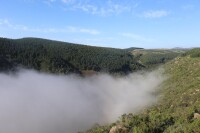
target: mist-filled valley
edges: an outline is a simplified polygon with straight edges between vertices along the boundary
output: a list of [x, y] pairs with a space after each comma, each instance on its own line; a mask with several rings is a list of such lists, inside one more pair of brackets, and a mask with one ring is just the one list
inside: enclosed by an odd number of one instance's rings
[[102, 124], [107, 124], [116, 121], [119, 117], [121, 115], [125, 113], [137, 113], [146, 107], [148, 107], [155, 103], [157, 100], [155, 93], [156, 89], [162, 82], [165, 78], [162, 74], [162, 70], [147, 72], [142, 71], [133, 73], [122, 77], [115, 77], [108, 74], [99, 74], [91, 76], [81, 77], [77, 75], [59, 75], [43, 73], [32, 70], [25, 70], [23, 69], [14, 73], [0, 73], [0, 132], [3, 133], [72, 133], [85, 130], [92, 127], [95, 123]]
[[200, 0], [1, 0], [0, 9], [0, 133], [200, 133], [200, 11]]
[[78, 132], [85, 133], [126, 133], [133, 132], [146, 133], [179, 132], [200, 132], [199, 126], [200, 120], [199, 85], [199, 56], [200, 50], [197, 48], [192, 50], [179, 48], [171, 49], [145, 49], [133, 47], [125, 49], [121, 49], [89, 46], [37, 38], [30, 38], [16, 39], [0, 38], [0, 133], [74, 133]]

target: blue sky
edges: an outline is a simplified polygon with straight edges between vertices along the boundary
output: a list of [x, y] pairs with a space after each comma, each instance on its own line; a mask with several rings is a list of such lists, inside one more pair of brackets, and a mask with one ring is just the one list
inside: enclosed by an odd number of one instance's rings
[[0, 9], [0, 36], [10, 38], [35, 37], [78, 43], [97, 46], [121, 48], [135, 47], [152, 48], [162, 48], [185, 47], [200, 47], [200, 41], [200, 0], [1, 0]]

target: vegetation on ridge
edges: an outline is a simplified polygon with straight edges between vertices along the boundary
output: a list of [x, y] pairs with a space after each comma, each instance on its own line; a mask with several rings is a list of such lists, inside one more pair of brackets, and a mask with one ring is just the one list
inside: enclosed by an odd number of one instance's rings
[[[194, 118], [194, 113], [200, 113], [200, 99], [199, 101], [200, 93], [200, 49], [193, 49], [183, 54], [184, 50], [150, 50], [130, 48], [131, 49], [119, 49], [96, 47], [61, 42], [42, 39], [31, 38], [17, 39], [13, 40], [13, 39], [0, 38], [0, 71], [12, 70], [17, 66], [34, 69], [47, 72], [56, 73], [89, 73], [98, 72], [121, 73], [125, 74], [137, 70], [145, 68], [150, 68], [165, 63], [164, 68], [165, 66], [166, 74], [170, 76], [162, 85], [159, 94], [160, 102], [156, 105], [146, 110], [139, 114], [123, 114], [118, 121], [109, 125], [102, 126], [96, 125], [91, 129], [85, 132], [88, 133], [108, 133], [113, 126], [118, 125], [124, 127], [124, 133], [159, 133], [163, 132], [167, 133], [186, 132], [184, 133], [200, 132], [200, 119]], [[183, 55], [173, 60], [171, 60], [181, 54]]]
[[96, 72], [106, 72], [111, 73], [126, 74], [135, 71], [165, 63], [179, 55], [180, 55], [180, 52], [169, 50], [161, 50], [157, 53], [150, 50], [146, 50], [139, 48], [134, 47], [127, 49], [121, 49], [98, 47], [69, 43], [36, 38], [10, 39], [0, 38], [0, 71], [13, 70], [17, 66], [34, 69], [41, 71], [53, 73], [62, 73], [66, 74], [70, 73], [87, 74], [92, 74]]
[[125, 50], [120, 49], [97, 47], [90, 46], [68, 43], [43, 39], [31, 38], [18, 39], [14, 40], [12, 39], [0, 38], [0, 69], [3, 70], [12, 68], [14, 66], [20, 65], [26, 68], [30, 68], [35, 69], [41, 71], [56, 73], [80, 73], [84, 70], [91, 70], [99, 72], [100, 71], [112, 73], [128, 73], [142, 68], [143, 66], [134, 60], [134, 56], [129, 52]]
[[131, 51], [133, 55], [134, 55], [138, 58], [138, 62], [142, 64], [147, 68], [149, 68], [157, 66], [161, 64], [163, 64], [173, 59], [181, 54], [185, 53], [186, 50], [180, 49], [136, 49], [132, 51]]
[[184, 57], [179, 57], [174, 60], [169, 62], [164, 66], [166, 71], [165, 74], [169, 75], [169, 77], [162, 85], [160, 91], [160, 102], [156, 105], [146, 110], [139, 114], [126, 114], [122, 115], [120, 119], [116, 122], [110, 125], [102, 126], [97, 126], [85, 132], [87, 133], [108, 133], [113, 125], [121, 125], [127, 129], [124, 133], [163, 133], [161, 132], [168, 133], [195, 133], [200, 132], [200, 128], [199, 127], [200, 123], [200, 119], [194, 117], [194, 113], [200, 113], [200, 98], [199, 100], [200, 94], [200, 57], [198, 56], [200, 53], [200, 49], [194, 49], [187, 52]]

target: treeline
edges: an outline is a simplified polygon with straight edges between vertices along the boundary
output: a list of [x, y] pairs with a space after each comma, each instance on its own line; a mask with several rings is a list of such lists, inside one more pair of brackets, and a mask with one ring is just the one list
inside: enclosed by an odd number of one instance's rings
[[171, 60], [181, 55], [187, 51], [186, 49], [136, 49], [131, 51], [135, 58], [139, 62], [147, 68], [147, 69], [156, 67], [157, 66], [161, 64], [164, 64], [170, 60]]
[[195, 48], [191, 50], [190, 50], [183, 55], [191, 55], [189, 56], [195, 58], [196, 57], [200, 57], [200, 48]]
[[143, 66], [136, 61], [131, 53], [125, 50], [120, 49], [97, 47], [75, 44], [63, 42], [48, 40], [44, 39], [32, 38], [14, 39], [0, 38], [0, 70], [8, 70], [13, 69], [17, 66], [34, 69], [41, 71], [56, 73], [80, 73], [84, 70], [91, 70], [99, 72], [120, 73], [128, 73], [137, 70], [141, 69]]
[[156, 65], [166, 63], [168, 61], [173, 59], [179, 55], [180, 55], [180, 53], [172, 52], [168, 53], [160, 53], [162, 54], [149, 53], [141, 56], [140, 58], [141, 62], [143, 62], [145, 66], [150, 67], [153, 65]]

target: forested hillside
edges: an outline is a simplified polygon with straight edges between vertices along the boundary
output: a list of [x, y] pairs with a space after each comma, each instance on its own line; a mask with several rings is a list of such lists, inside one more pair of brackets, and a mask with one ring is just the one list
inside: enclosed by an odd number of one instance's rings
[[128, 73], [146, 68], [150, 68], [164, 63], [176, 57], [184, 52], [183, 50], [178, 51], [170, 50], [144, 50], [146, 49], [131, 47], [133, 48], [124, 49], [108, 48], [83, 45], [64, 42], [55, 41], [43, 39], [35, 38], [11, 39], [4, 38], [0, 38], [0, 71], [13, 70], [17, 67], [21, 67], [39, 70], [40, 71], [54, 73], [62, 73], [66, 74], [70, 73], [87, 74], [92, 74], [96, 72], [100, 72], [124, 74], [128, 74]]
[[161, 64], [164, 64], [165, 74], [169, 77], [161, 86], [157, 93], [159, 97], [159, 102], [152, 107], [138, 114], [123, 114], [118, 121], [109, 125], [101, 126], [97, 125], [85, 132], [88, 133], [109, 133], [112, 128], [115, 128], [118, 132], [131, 133], [157, 133], [166, 132], [164, 133], [173, 132], [183, 132], [187, 133], [194, 132], [200, 132], [200, 99], [199, 101], [200, 93], [200, 49], [195, 49], [185, 52], [185, 50], [149, 50], [133, 48], [127, 49], [120, 49], [97, 47], [69, 43], [35, 38], [14, 39], [0, 38], [0, 70], [2, 71], [15, 70], [16, 67], [21, 67], [33, 69], [40, 71], [54, 73], [62, 73], [66, 74], [71, 73], [76, 73], [81, 74], [89, 72], [102, 72], [126, 74], [138, 70], [144, 69], [144, 68], [148, 69]]
[[120, 73], [128, 73], [137, 70], [142, 69], [144, 66], [137, 62], [132, 54], [126, 50], [120, 49], [109, 48], [97, 47], [75, 44], [62, 42], [36, 38], [12, 39], [0, 38], [0, 70], [8, 70], [13, 69], [17, 66], [34, 69], [47, 72], [58, 73], [81, 73], [84, 71], [90, 70], [99, 72]]
[[136, 49], [131, 51], [133, 55], [137, 58], [138, 58], [138, 62], [139, 62], [145, 66], [147, 68], [149, 68], [154, 67], [167, 62], [184, 53], [188, 50], [185, 49]]
[[[110, 125], [100, 126], [97, 125], [93, 128], [87, 131], [87, 133], [118, 133], [116, 132], [125, 133], [185, 133], [200, 133], [200, 98], [199, 100], [200, 94], [200, 49], [193, 49], [193, 50], [186, 52], [182, 57], [178, 57], [172, 61], [171, 61], [164, 65], [165, 70], [165, 74], [169, 78], [163, 83], [158, 91], [159, 101], [157, 104], [149, 109], [144, 110], [142, 113], [136, 114], [126, 114], [122, 115], [118, 121]], [[111, 132], [111, 129], [115, 129], [115, 132]]]

